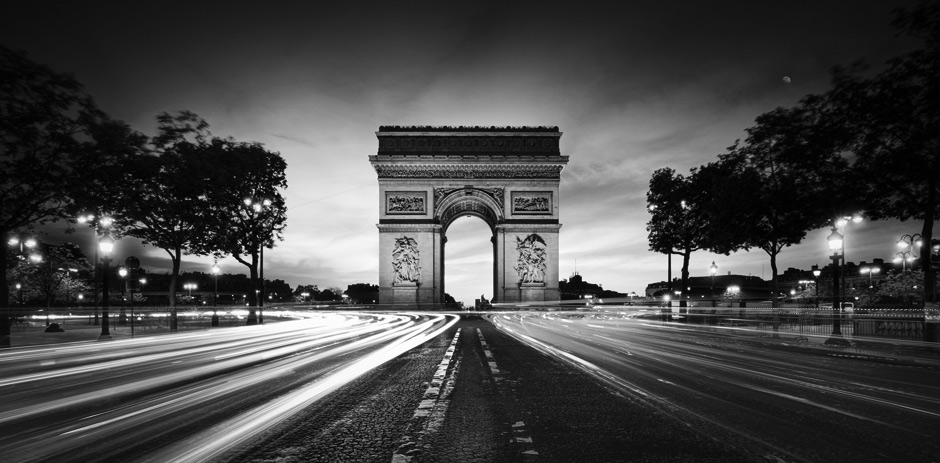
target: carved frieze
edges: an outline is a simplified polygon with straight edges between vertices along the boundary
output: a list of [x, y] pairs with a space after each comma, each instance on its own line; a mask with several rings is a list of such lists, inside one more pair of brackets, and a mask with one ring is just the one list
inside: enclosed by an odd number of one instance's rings
[[427, 211], [427, 193], [423, 191], [413, 192], [386, 191], [386, 215], [402, 215], [425, 214]]
[[547, 266], [547, 246], [544, 240], [537, 234], [531, 234], [524, 239], [516, 238], [517, 242], [518, 259], [515, 267], [520, 285], [536, 283], [544, 283]]
[[463, 178], [494, 179], [559, 179], [563, 165], [557, 164], [511, 165], [507, 164], [493, 165], [409, 165], [373, 164], [379, 178]]
[[394, 274], [394, 284], [403, 285], [417, 284], [420, 280], [420, 275], [421, 271], [419, 249], [415, 239], [404, 236], [395, 240], [395, 247], [392, 252], [392, 263]]
[[512, 213], [520, 215], [551, 215], [553, 212], [552, 197], [552, 192], [541, 192], [515, 191], [511, 193]]

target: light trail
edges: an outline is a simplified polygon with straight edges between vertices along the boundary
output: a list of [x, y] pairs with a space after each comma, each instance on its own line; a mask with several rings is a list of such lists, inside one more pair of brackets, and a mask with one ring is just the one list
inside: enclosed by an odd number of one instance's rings
[[[0, 443], [0, 461], [81, 461], [138, 458], [143, 461], [201, 461], [223, 453], [234, 445], [246, 442], [383, 363], [435, 337], [458, 321], [456, 316], [417, 314], [377, 314], [345, 312], [274, 324], [103, 343], [95, 342], [13, 349], [0, 353], [3, 369], [0, 373], [0, 424], [5, 438]], [[145, 447], [151, 439], [160, 447], [159, 453], [136, 454], [130, 449]], [[193, 427], [195, 422], [204, 423], [196, 433], [179, 431]]]
[[[926, 441], [934, 445], [932, 431], [940, 425], [940, 387], [936, 381], [923, 380], [923, 374], [939, 379], [938, 368], [921, 370], [808, 354], [796, 350], [772, 349], [741, 343], [740, 331], [689, 329], [687, 325], [648, 322], [627, 311], [570, 312], [522, 313], [490, 317], [494, 324], [509, 335], [588, 374], [612, 390], [657, 409], [703, 433], [724, 441], [733, 441], [767, 458], [787, 461], [852, 458], [862, 462], [884, 459], [884, 448], [900, 448], [914, 456]], [[826, 430], [808, 434], [803, 429]]]

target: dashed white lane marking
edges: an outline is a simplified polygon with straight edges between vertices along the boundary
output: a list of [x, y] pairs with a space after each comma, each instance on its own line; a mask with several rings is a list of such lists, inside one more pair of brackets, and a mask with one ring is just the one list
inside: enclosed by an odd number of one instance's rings
[[[526, 461], [533, 461], [538, 458], [538, 453], [534, 448], [534, 443], [530, 433], [527, 429], [524, 421], [516, 421], [512, 426], [513, 440], [522, 450], [520, 451]], [[476, 329], [487, 363], [495, 381], [499, 384], [502, 379], [502, 373], [498, 367], [480, 328]]]
[[[451, 364], [461, 330], [459, 327], [454, 337], [437, 368], [408, 426], [409, 434], [413, 432], [419, 435], [423, 433], [423, 429], [433, 418], [433, 414], [442, 415], [446, 412], [446, 404], [439, 403], [441, 393], [447, 379], [447, 374]], [[416, 451], [414, 442], [418, 436], [406, 436], [402, 440], [402, 444], [393, 452], [392, 463], [406, 463], [411, 461], [413, 457], [410, 452]]]
[[480, 328], [476, 328], [478, 335], [480, 341], [490, 370], [497, 382], [501, 379], [501, 373], [498, 368], [492, 353], [489, 348], [481, 331]]

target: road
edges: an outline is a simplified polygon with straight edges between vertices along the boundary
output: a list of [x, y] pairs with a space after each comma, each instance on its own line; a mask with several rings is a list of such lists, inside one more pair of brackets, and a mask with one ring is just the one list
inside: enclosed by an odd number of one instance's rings
[[617, 395], [662, 412], [687, 425], [689, 432], [703, 433], [726, 445], [770, 461], [940, 461], [940, 371], [937, 361], [919, 366], [843, 356], [836, 350], [805, 349], [788, 343], [752, 343], [715, 328], [690, 327], [634, 318], [638, 314], [625, 308], [594, 313], [565, 313], [525, 312], [493, 316], [494, 325], [516, 339], [596, 379]]
[[0, 351], [0, 436], [0, 462], [49, 461], [202, 461], [220, 458], [244, 443], [257, 441], [261, 435], [337, 390], [385, 363], [441, 335], [458, 320], [456, 316], [404, 314], [311, 314], [302, 320], [260, 326], [151, 337], [115, 342], [84, 342]]
[[150, 461], [155, 462], [235, 461], [242, 462], [393, 462], [478, 461], [482, 462], [655, 461], [729, 462], [876, 461], [940, 461], [936, 431], [940, 425], [940, 361], [901, 362], [847, 355], [840, 348], [815, 349], [789, 342], [766, 342], [715, 327], [695, 327], [638, 318], [642, 311], [618, 307], [587, 312], [507, 312], [467, 318], [435, 313], [300, 313], [298, 321], [108, 341], [92, 341], [7, 349], [0, 352], [0, 462]]

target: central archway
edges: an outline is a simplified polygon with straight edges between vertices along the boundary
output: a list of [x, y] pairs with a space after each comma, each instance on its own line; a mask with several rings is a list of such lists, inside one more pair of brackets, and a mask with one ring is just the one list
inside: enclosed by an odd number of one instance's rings
[[499, 188], [488, 191], [480, 190], [467, 185], [461, 189], [437, 189], [435, 193], [442, 196], [436, 209], [440, 212], [437, 220], [441, 223], [443, 238], [442, 242], [441, 269], [442, 293], [447, 291], [445, 278], [447, 273], [445, 264], [446, 254], [447, 232], [455, 221], [462, 217], [475, 217], [480, 219], [489, 227], [493, 262], [492, 277], [492, 291], [489, 297], [494, 299], [497, 292], [496, 284], [497, 278], [496, 263], [496, 226], [504, 221], [502, 209], [496, 200], [502, 193]]
[[379, 179], [380, 216], [378, 225], [380, 240], [380, 263], [379, 286], [381, 303], [429, 308], [439, 308], [444, 300], [444, 259], [447, 228], [459, 217], [474, 216], [483, 220], [492, 231], [493, 265], [493, 302], [533, 302], [558, 300], [559, 180], [569, 157], [559, 154], [560, 133], [556, 127], [519, 128], [379, 127], [379, 153], [369, 157]]
[[492, 299], [495, 291], [495, 247], [493, 230], [480, 216], [462, 215], [454, 218], [444, 231], [443, 268], [443, 280], [445, 296], [449, 294], [458, 302], [463, 302], [466, 307], [474, 307], [476, 299], [483, 297], [488, 301]]

